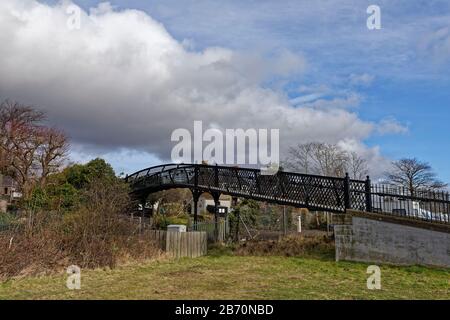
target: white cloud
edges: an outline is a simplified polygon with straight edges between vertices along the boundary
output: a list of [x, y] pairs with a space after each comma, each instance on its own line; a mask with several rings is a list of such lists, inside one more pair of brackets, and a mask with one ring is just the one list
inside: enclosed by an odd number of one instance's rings
[[367, 160], [367, 165], [369, 169], [369, 174], [372, 178], [377, 179], [383, 176], [391, 167], [391, 161], [386, 158], [382, 155], [379, 147], [377, 146], [370, 148], [363, 144], [359, 141], [352, 139], [348, 139], [339, 142], [338, 146], [343, 150], [351, 152], [355, 152], [362, 157]]
[[428, 33], [423, 36], [420, 40], [418, 45], [419, 51], [425, 59], [431, 59], [438, 66], [446, 63], [450, 61], [450, 26], [446, 26], [438, 29]]
[[[280, 128], [281, 149], [303, 141], [325, 141], [334, 143], [351, 139], [360, 143], [373, 132], [374, 124], [361, 120], [356, 114], [345, 109], [359, 104], [360, 97], [353, 93], [346, 97], [327, 100], [321, 99], [294, 109], [284, 94], [259, 85], [269, 75], [288, 76], [304, 71], [307, 65], [303, 56], [282, 50], [272, 60], [219, 47], [208, 47], [201, 51], [187, 51], [185, 43], [175, 40], [162, 25], [143, 12], [135, 10], [114, 11], [109, 5], [104, 4], [89, 12], [83, 12], [81, 29], [72, 31], [66, 28], [67, 15], [65, 10], [67, 3], [49, 7], [32, 0], [3, 0], [0, 4], [0, 96], [38, 105], [47, 110], [51, 121], [68, 131], [75, 144], [94, 147], [108, 153], [127, 149], [144, 154], [149, 153], [160, 159], [168, 159], [172, 145], [169, 137], [175, 128], [192, 128], [194, 120], [202, 120], [206, 126], [214, 124], [223, 128]], [[20, 18], [14, 12], [21, 12]]]
[[131, 150], [123, 148], [112, 150], [113, 151], [86, 148], [81, 145], [76, 144], [72, 146], [69, 162], [82, 163], [86, 163], [95, 158], [99, 157], [104, 159], [113, 166], [117, 174], [134, 172], [149, 167], [159, 165], [163, 163], [160, 159], [149, 153], [144, 151], [135, 150]]
[[367, 87], [371, 85], [375, 78], [373, 75], [370, 75], [366, 73], [362, 73], [364, 74], [351, 74], [349, 77], [349, 84], [353, 86], [358, 86]]
[[359, 94], [355, 92], [351, 92], [341, 93], [335, 92], [331, 94], [331, 97], [325, 99], [325, 94], [318, 92], [320, 93], [314, 93], [297, 97], [290, 100], [293, 105], [300, 106], [305, 108], [329, 110], [342, 109], [346, 109], [353, 108], [359, 106], [363, 98]]
[[393, 117], [388, 117], [383, 119], [377, 124], [376, 130], [379, 135], [395, 134], [405, 134], [409, 132], [408, 126], [404, 125], [400, 123]]
[[[376, 4], [380, 6], [382, 11], [382, 30], [367, 30], [366, 23], [368, 2], [359, 0], [309, 1], [285, 0], [282, 5], [277, 1], [250, 1], [230, 0], [226, 1], [170, 0], [147, 0], [148, 5], [147, 9], [152, 15], [165, 22], [176, 37], [195, 37], [197, 41], [205, 46], [218, 43], [235, 48], [256, 48], [264, 50], [283, 47], [295, 51], [304, 49], [308, 57], [314, 57], [314, 63], [312, 68], [316, 74], [320, 73], [323, 79], [331, 77], [335, 74], [362, 74], [366, 72], [381, 80], [388, 79], [403, 80], [435, 78], [448, 80], [448, 75], [441, 70], [437, 73], [429, 68], [440, 57], [434, 57], [426, 50], [422, 56], [418, 56], [418, 40], [437, 30], [448, 27], [450, 19], [450, 1], [438, 0], [425, 4], [419, 1], [403, 0], [378, 0]], [[448, 48], [443, 40], [443, 48]], [[437, 45], [435, 53], [440, 53]]]
[[290, 102], [294, 105], [301, 105], [310, 102], [314, 101], [324, 96], [324, 94], [320, 93], [313, 93], [305, 95], [296, 97], [297, 98], [290, 99]]
[[306, 59], [301, 55], [292, 52], [288, 50], [282, 50], [277, 57], [273, 65], [273, 72], [280, 75], [284, 76], [288, 76], [293, 74], [297, 74], [300, 72], [304, 72], [307, 66]]

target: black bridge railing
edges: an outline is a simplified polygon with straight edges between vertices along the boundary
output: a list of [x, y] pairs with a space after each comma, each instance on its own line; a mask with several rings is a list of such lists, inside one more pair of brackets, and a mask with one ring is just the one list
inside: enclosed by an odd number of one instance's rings
[[314, 211], [326, 211], [338, 213], [344, 213], [348, 209], [380, 213], [433, 222], [450, 224], [450, 198], [448, 193], [421, 190], [412, 194], [405, 189], [380, 185], [372, 185], [369, 178], [365, 180], [353, 180], [348, 177], [342, 178], [303, 174], [281, 171], [274, 175], [264, 175], [257, 169], [207, 165], [201, 164], [168, 164], [144, 169], [126, 177], [126, 181], [130, 184], [133, 194], [137, 197], [146, 198], [150, 193], [173, 188], [188, 188], [197, 194], [204, 192], [224, 194], [284, 205], [307, 208]]
[[412, 192], [407, 188], [384, 185], [372, 185], [370, 195], [372, 206], [370, 212], [382, 213], [397, 216], [401, 216], [413, 219], [423, 220], [433, 222], [450, 224], [450, 197], [448, 192], [427, 190], [419, 190]]

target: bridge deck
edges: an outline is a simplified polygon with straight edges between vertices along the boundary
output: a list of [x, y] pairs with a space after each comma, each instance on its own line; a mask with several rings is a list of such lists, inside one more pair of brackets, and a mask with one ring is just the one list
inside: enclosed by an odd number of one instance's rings
[[347, 177], [341, 178], [302, 174], [282, 171], [274, 175], [264, 175], [257, 169], [220, 166], [214, 166], [199, 164], [168, 164], [145, 169], [128, 176], [126, 180], [131, 186], [133, 194], [138, 197], [147, 197], [150, 193], [173, 188], [188, 188], [198, 193], [206, 192], [223, 194], [273, 203], [330, 212], [343, 213], [348, 209], [358, 210], [368, 212], [381, 212], [393, 215], [400, 215], [414, 219], [426, 220], [441, 223], [449, 223], [450, 203], [448, 193], [438, 193], [430, 191], [423, 191], [419, 194], [412, 195], [403, 189], [399, 188], [388, 188], [371, 185], [369, 177], [366, 181], [352, 180]]

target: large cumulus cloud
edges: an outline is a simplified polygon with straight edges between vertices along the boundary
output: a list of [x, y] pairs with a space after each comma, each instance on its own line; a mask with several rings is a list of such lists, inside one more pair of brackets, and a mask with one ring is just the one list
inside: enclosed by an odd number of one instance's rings
[[[168, 159], [173, 145], [170, 141], [171, 132], [177, 128], [192, 128], [193, 120], [202, 120], [205, 126], [224, 128], [280, 128], [281, 150], [302, 141], [316, 140], [357, 145], [367, 151], [361, 142], [374, 131], [374, 124], [363, 121], [353, 112], [346, 107], [322, 108], [307, 106], [294, 107], [282, 92], [262, 85], [264, 80], [271, 77], [285, 77], [303, 72], [308, 65], [302, 55], [283, 50], [270, 59], [214, 46], [200, 51], [194, 51], [172, 37], [162, 25], [142, 11], [130, 10], [115, 11], [107, 3], [82, 14], [80, 30], [70, 30], [66, 25], [68, 17], [66, 10], [70, 2], [66, 1], [55, 6], [49, 6], [33, 0], [2, 0], [0, 5], [0, 97], [15, 99], [40, 106], [48, 112], [51, 121], [67, 131], [76, 145], [111, 152], [124, 149], [148, 152], [161, 159]], [[378, 155], [378, 149], [371, 150]]]

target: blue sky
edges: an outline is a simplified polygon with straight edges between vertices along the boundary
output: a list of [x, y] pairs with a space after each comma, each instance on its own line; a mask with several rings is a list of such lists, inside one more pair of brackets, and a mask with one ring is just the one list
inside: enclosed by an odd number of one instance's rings
[[[239, 53], [256, 54], [270, 61], [284, 52], [295, 54], [305, 62], [301, 72], [274, 74], [260, 82], [259, 86], [283, 93], [295, 108], [342, 108], [356, 114], [363, 121], [389, 124], [388, 133], [380, 129], [360, 139], [368, 148], [379, 147], [382, 155], [387, 158], [415, 157], [430, 162], [443, 180], [450, 181], [449, 157], [450, 115], [450, 1], [393, 0], [285, 1], [247, 1], [165, 0], [157, 1], [117, 0], [110, 2], [116, 12], [131, 9], [143, 10], [152, 18], [162, 24], [169, 34], [190, 51], [197, 52], [213, 47], [227, 48]], [[371, 3], [381, 7], [381, 30], [368, 30], [366, 26], [366, 9]], [[148, 161], [148, 155], [133, 157], [136, 169], [145, 163], [158, 161], [158, 156]], [[98, 5], [98, 1], [79, 1], [74, 2], [87, 10]], [[119, 169], [132, 170], [119, 164], [128, 156], [119, 156], [109, 157]], [[52, 5], [58, 1], [45, 1]]]

